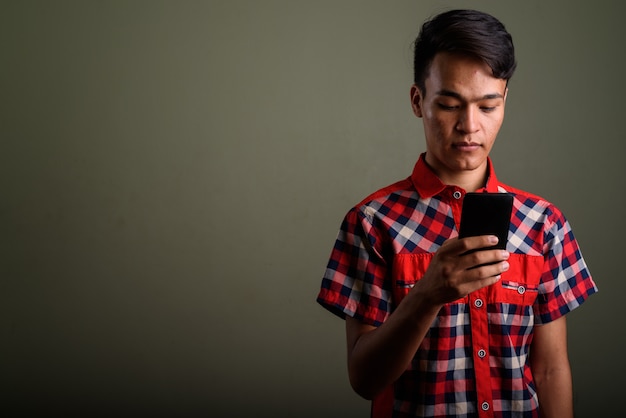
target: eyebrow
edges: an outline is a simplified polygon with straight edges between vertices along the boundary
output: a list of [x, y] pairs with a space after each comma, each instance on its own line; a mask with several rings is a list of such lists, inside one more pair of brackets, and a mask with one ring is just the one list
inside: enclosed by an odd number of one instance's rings
[[[438, 95], [456, 98], [457, 99], [465, 101], [466, 100], [463, 96], [456, 92], [448, 90], [443, 89], [439, 91], [438, 90], [437, 95]], [[472, 100], [470, 101], [476, 101], [494, 99], [499, 99], [503, 98], [503, 95], [499, 93], [492, 93], [484, 95], [480, 98]]]

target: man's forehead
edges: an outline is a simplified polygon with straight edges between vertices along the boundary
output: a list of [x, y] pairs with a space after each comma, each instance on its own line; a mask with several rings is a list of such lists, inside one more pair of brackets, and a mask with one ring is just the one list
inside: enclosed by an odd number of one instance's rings
[[431, 91], [440, 96], [478, 100], [505, 98], [506, 93], [507, 81], [493, 76], [493, 72], [487, 64], [480, 60], [462, 55], [445, 53], [437, 55], [431, 64], [425, 82], [426, 91]]

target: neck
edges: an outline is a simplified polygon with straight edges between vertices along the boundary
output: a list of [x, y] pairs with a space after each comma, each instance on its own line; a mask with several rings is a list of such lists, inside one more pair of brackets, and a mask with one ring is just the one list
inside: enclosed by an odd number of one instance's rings
[[486, 171], [477, 176], [476, 173], [464, 173], [460, 175], [457, 175], [452, 178], [446, 178], [440, 177], [443, 183], [449, 185], [454, 185], [459, 187], [463, 189], [467, 192], [474, 192], [479, 189], [486, 186], [487, 175]]
[[489, 172], [489, 164], [486, 162], [483, 166], [473, 170], [456, 171], [452, 173], [437, 169], [427, 162], [426, 163], [440, 179], [445, 185], [453, 185], [461, 188], [468, 192], [474, 192], [479, 189], [486, 186], [486, 184]]

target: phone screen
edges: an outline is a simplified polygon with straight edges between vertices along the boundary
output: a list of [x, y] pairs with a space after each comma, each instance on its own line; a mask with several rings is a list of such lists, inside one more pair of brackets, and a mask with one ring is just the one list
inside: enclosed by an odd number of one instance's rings
[[512, 209], [513, 199], [512, 195], [507, 193], [467, 193], [464, 198], [462, 210], [459, 234], [460, 238], [483, 235], [496, 235], [498, 238], [498, 244], [487, 249], [505, 249], [508, 238], [508, 234]]

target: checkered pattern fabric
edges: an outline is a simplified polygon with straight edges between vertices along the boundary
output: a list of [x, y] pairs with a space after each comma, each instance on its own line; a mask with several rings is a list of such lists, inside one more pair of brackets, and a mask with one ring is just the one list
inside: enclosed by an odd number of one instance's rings
[[[510, 268], [495, 285], [484, 288], [444, 307], [428, 332], [411, 365], [389, 390], [373, 402], [373, 416], [402, 417], [538, 417], [538, 405], [529, 365], [527, 361], [534, 326], [555, 320], [578, 306], [598, 289], [591, 278], [569, 224], [557, 208], [543, 199], [499, 183], [489, 160], [489, 178], [484, 191], [510, 193], [515, 197], [507, 246]], [[424, 274], [435, 252], [447, 239], [457, 236], [464, 190], [443, 184], [426, 165], [422, 154], [410, 177], [374, 193], [351, 210], [345, 217], [330, 257], [317, 300], [321, 305], [342, 318], [349, 316], [375, 326], [381, 325], [412, 287]]]

